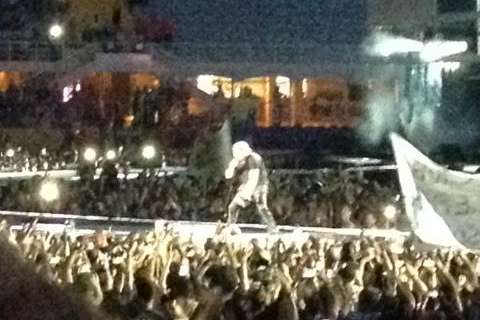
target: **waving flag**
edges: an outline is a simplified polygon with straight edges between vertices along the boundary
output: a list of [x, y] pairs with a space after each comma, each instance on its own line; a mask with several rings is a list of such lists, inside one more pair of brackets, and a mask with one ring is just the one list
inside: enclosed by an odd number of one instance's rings
[[391, 134], [391, 140], [397, 164], [400, 184], [404, 199], [406, 213], [411, 223], [412, 229], [421, 241], [430, 244], [447, 247], [460, 248], [480, 248], [480, 175], [449, 170], [432, 161], [413, 146], [397, 134]]

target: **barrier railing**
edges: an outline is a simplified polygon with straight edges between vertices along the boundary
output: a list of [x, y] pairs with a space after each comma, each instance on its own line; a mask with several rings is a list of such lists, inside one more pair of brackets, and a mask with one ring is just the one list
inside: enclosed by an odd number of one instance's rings
[[149, 44], [148, 48], [154, 55], [158, 55], [164, 57], [165, 53], [178, 59], [185, 60], [191, 62], [249, 62], [282, 63], [289, 64], [300, 63], [305, 64], [312, 63], [339, 62], [348, 63], [352, 62], [361, 55], [361, 51], [358, 46], [346, 44], [333, 44], [329, 43], [319, 44], [303, 44], [299, 45], [289, 44], [284, 45], [274, 44], [252, 44], [248, 43], [238, 44], [171, 43], [167, 44]]
[[88, 57], [93, 57], [94, 53], [106, 52], [111, 53], [139, 53], [150, 54], [159, 60], [170, 59], [198, 63], [220, 63], [224, 62], [235, 63], [249, 63], [253, 62], [262, 63], [303, 64], [333, 62], [348, 64], [356, 61], [362, 55], [362, 51], [357, 45], [324, 43], [320, 44], [252, 44], [248, 43], [236, 44], [200, 43], [130, 43], [120, 44], [116, 42], [102, 42], [81, 43], [74, 46], [57, 44], [46, 42], [0, 40], [0, 61], [59, 61], [66, 57], [73, 55], [78, 56], [79, 52], [86, 52], [85, 48], [94, 48], [94, 51], [88, 50]]
[[[0, 184], [2, 180], [15, 180], [27, 179], [31, 178], [35, 176], [43, 176], [54, 179], [79, 180], [80, 178], [78, 175], [78, 170], [74, 169], [67, 169], [63, 170], [52, 170], [44, 171], [46, 170], [32, 171], [8, 172], [0, 172]], [[130, 168], [127, 173], [120, 173], [116, 176], [120, 179], [133, 179], [139, 176], [142, 172], [146, 170], [151, 171], [156, 175], [171, 174], [179, 174], [188, 172], [186, 167], [166, 167], [158, 168], [154, 168]], [[94, 178], [98, 179], [102, 172], [102, 169], [97, 169]]]
[[[56, 44], [48, 42], [0, 40], [0, 61], [12, 61], [35, 62], [57, 62], [67, 58], [69, 65], [73, 60], [83, 64], [93, 59], [96, 52], [101, 52], [101, 45], [97, 43], [81, 44], [74, 46], [66, 46], [62, 44]], [[70, 67], [76, 67], [74, 65]]]
[[[61, 61], [66, 51], [74, 52], [76, 51], [83, 52], [86, 46], [95, 48], [94, 53], [139, 53], [151, 55], [160, 61], [166, 60], [176, 60], [193, 63], [250, 63], [293, 64], [321, 64], [334, 63], [348, 65], [367, 58], [361, 46], [354, 44], [332, 43], [274, 44], [254, 44], [250, 43], [232, 44], [210, 43], [162, 43], [124, 42], [94, 42], [63, 45], [47, 42], [0, 40], [0, 61]], [[388, 61], [398, 63], [404, 61], [401, 59]], [[92, 57], [91, 51], [88, 56]], [[372, 62], [371, 57], [367, 60]], [[381, 59], [377, 61], [386, 61]]]
[[[76, 169], [67, 169], [63, 170], [49, 170], [9, 172], [0, 172], [0, 184], [2, 180], [15, 180], [28, 179], [37, 176], [45, 176], [54, 179], [78, 180], [80, 178]], [[131, 168], [126, 175], [122, 173], [117, 174], [119, 179], [135, 179], [145, 170], [153, 170], [154, 174], [158, 175], [159, 173], [174, 174], [188, 174], [189, 172], [188, 167], [167, 167], [163, 168]], [[273, 174], [286, 175], [311, 175], [322, 172], [331, 172], [338, 171], [338, 169], [332, 168], [321, 168], [319, 169], [275, 169], [271, 171]], [[350, 172], [385, 171], [390, 171], [398, 169], [396, 165], [385, 165], [375, 166], [363, 166], [343, 168], [342, 171]], [[102, 172], [102, 169], [97, 169], [94, 178], [99, 178]]]
[[12, 41], [4, 40], [0, 42], [0, 61], [49, 61], [53, 62], [61, 60], [63, 55], [63, 46], [45, 42], [25, 41]]

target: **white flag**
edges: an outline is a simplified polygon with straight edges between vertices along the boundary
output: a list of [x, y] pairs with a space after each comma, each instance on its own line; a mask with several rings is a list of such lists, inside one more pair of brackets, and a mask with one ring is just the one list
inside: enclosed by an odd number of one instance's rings
[[480, 248], [480, 175], [449, 170], [435, 163], [397, 134], [391, 134], [391, 140], [398, 169], [399, 180], [404, 199], [406, 213], [411, 223], [413, 232], [424, 242], [435, 245], [457, 248]]

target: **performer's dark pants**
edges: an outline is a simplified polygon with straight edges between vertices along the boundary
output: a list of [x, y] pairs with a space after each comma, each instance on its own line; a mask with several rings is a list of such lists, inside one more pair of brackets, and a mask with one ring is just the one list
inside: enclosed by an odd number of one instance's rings
[[252, 201], [256, 207], [261, 219], [263, 223], [267, 225], [268, 229], [273, 230], [276, 226], [276, 224], [272, 214], [268, 207], [267, 200], [268, 191], [268, 187], [265, 186], [256, 191], [251, 202], [242, 198], [237, 195], [233, 198], [228, 207], [228, 219], [227, 223], [232, 224], [237, 222], [238, 216], [241, 209], [247, 207]]

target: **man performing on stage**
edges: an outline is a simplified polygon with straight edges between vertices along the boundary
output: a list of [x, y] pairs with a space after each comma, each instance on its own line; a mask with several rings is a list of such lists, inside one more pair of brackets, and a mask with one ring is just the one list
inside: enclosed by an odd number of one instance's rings
[[[268, 174], [262, 157], [251, 149], [247, 142], [240, 141], [232, 145], [233, 158], [230, 162], [225, 172], [226, 179], [233, 179], [233, 183], [236, 193], [228, 207], [228, 218], [227, 223], [229, 226], [237, 221], [239, 212], [242, 208], [246, 208], [249, 204], [254, 203], [261, 218], [263, 223], [267, 224], [267, 231], [272, 232], [276, 231], [276, 224], [267, 204], [268, 188]], [[239, 185], [235, 186], [237, 180]]]

